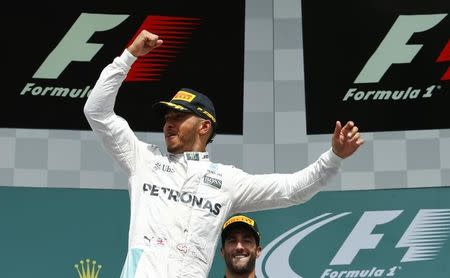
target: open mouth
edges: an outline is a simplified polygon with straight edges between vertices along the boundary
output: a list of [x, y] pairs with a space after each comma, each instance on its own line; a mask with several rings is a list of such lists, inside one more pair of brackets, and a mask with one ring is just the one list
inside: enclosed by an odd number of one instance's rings
[[233, 255], [233, 258], [240, 259], [242, 259], [248, 257], [248, 255], [244, 254], [237, 254]]

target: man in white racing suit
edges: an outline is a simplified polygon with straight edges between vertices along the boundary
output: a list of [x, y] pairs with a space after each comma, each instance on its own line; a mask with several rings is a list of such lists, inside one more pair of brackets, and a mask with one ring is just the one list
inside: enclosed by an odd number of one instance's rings
[[332, 147], [305, 169], [291, 174], [275, 174], [253, 175], [231, 166], [211, 162], [205, 148], [215, 134], [216, 116], [212, 103], [205, 95], [190, 89], [181, 89], [170, 102], [158, 102], [159, 106], [166, 107], [165, 121], [163, 129], [168, 155], [162, 155], [158, 147], [139, 140], [124, 119], [113, 113], [115, 99], [121, 85], [134, 61], [164, 42], [155, 34], [143, 30], [126, 50], [103, 70], [84, 107], [84, 112], [91, 127], [108, 151], [128, 176], [131, 209], [127, 257], [121, 274], [121, 278], [168, 277], [208, 277], [222, 225], [230, 214], [285, 207], [306, 202], [326, 184], [327, 180], [337, 172], [343, 158], [350, 156], [364, 142], [356, 126], [351, 121], [342, 127], [338, 121], [332, 139]]

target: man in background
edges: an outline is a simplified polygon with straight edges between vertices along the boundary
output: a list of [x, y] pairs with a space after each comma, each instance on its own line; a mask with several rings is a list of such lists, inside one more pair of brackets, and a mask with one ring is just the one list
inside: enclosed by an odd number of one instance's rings
[[222, 241], [221, 254], [224, 259], [226, 266], [225, 278], [255, 278], [255, 263], [260, 254], [262, 249], [260, 245], [260, 234], [256, 222], [248, 216], [242, 215], [236, 215], [229, 218], [223, 225], [221, 236]]

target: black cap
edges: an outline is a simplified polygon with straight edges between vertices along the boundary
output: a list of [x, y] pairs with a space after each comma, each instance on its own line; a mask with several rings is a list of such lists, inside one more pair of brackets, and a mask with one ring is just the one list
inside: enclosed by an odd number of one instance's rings
[[235, 215], [231, 217], [223, 224], [221, 236], [222, 243], [222, 247], [224, 245], [225, 239], [228, 233], [235, 227], [240, 226], [245, 227], [250, 230], [253, 234], [255, 238], [257, 244], [259, 247], [260, 241], [260, 236], [258, 227], [255, 221], [251, 218], [247, 216], [239, 214], [240, 215]]
[[215, 130], [217, 123], [215, 111], [214, 106], [211, 100], [205, 95], [201, 93], [191, 89], [187, 88], [181, 88], [169, 102], [165, 101], [160, 101], [154, 104], [153, 107], [162, 106], [183, 112], [191, 112], [202, 118], [209, 120], [212, 122], [214, 130]]

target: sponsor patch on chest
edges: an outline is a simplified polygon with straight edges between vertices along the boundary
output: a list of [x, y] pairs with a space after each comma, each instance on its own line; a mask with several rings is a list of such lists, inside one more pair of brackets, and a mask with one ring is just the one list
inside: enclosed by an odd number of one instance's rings
[[161, 162], [156, 162], [153, 167], [153, 170], [157, 171], [161, 171], [169, 173], [174, 173], [175, 171], [172, 167], [166, 164], [160, 163]]
[[222, 186], [222, 180], [217, 178], [212, 177], [205, 175], [203, 178], [203, 182], [206, 184], [208, 184], [218, 189], [220, 189]]

